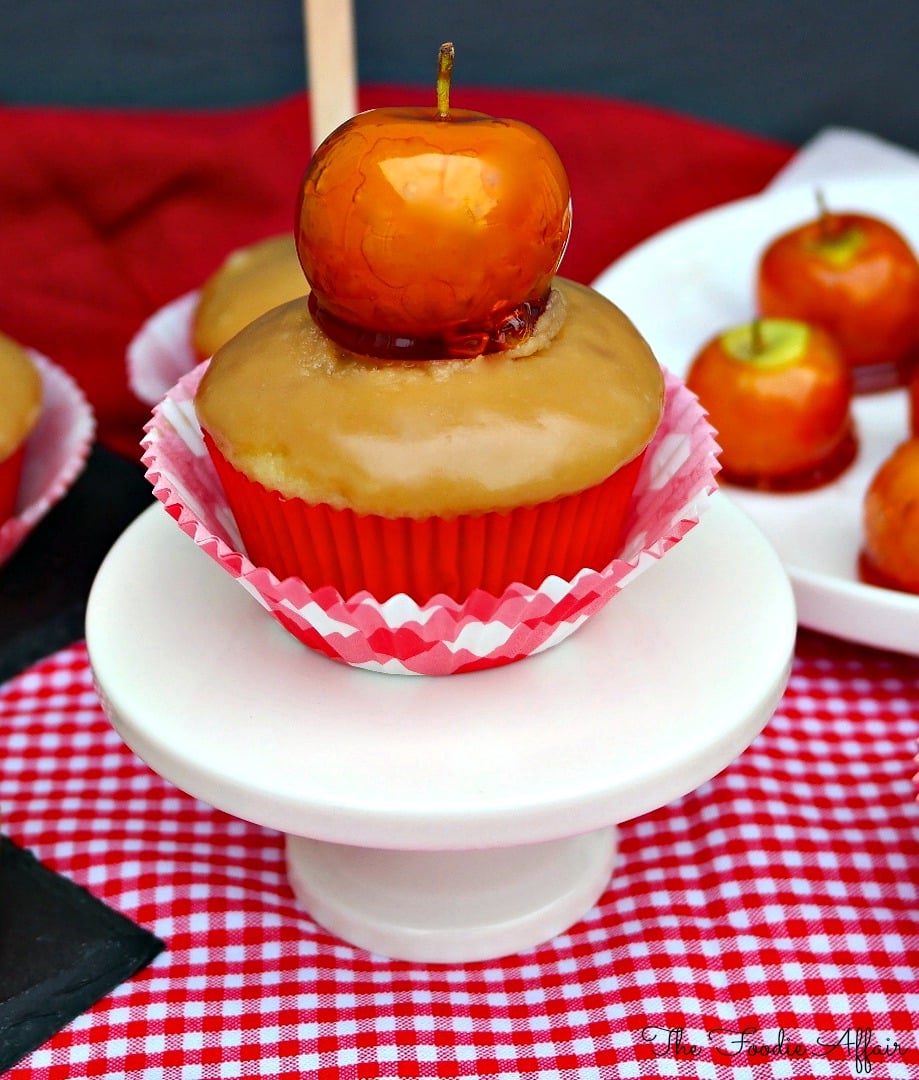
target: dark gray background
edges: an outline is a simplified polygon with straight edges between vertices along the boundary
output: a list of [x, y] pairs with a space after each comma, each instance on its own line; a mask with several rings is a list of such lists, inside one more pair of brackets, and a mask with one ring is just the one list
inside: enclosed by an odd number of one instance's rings
[[[457, 49], [456, 85], [485, 85], [595, 93], [663, 106], [799, 144], [828, 123], [857, 126], [919, 149], [919, 0], [552, 0], [356, 0], [359, 72], [363, 82], [431, 85], [438, 43], [453, 39]], [[130, 106], [226, 106], [272, 100], [299, 92], [305, 82], [301, 5], [295, 0], [0, 0], [0, 102]]]

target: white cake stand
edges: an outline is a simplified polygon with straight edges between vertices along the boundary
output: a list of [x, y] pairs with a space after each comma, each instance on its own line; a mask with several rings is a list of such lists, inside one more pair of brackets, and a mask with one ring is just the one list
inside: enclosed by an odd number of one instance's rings
[[786, 687], [797, 626], [791, 590], [777, 556], [740, 510], [717, 494], [696, 529], [567, 641], [541, 655], [495, 670], [442, 678], [386, 675], [355, 670], [315, 654], [291, 638], [244, 590], [192, 543], [158, 505], [141, 514], [114, 546], [94, 582], [87, 614], [87, 647], [103, 705], [113, 725], [141, 758], [176, 786], [230, 813], [286, 833], [289, 877], [298, 899], [319, 923], [355, 945], [410, 961], [460, 963], [515, 953], [549, 939], [582, 918], [606, 888], [615, 861], [615, 824], [664, 805], [712, 777], [743, 751], [768, 720]]

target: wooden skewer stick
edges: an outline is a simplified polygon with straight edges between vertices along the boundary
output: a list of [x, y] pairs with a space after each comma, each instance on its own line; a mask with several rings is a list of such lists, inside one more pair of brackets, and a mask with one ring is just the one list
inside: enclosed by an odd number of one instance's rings
[[357, 112], [357, 80], [354, 20], [352, 0], [303, 0], [304, 28], [308, 88], [310, 93], [310, 114], [313, 150], [338, 126]]

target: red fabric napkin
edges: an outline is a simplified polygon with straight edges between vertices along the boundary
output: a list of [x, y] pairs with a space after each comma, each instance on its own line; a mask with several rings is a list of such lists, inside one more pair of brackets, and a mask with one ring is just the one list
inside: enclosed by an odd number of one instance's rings
[[[147, 411], [126, 388], [124, 348], [143, 320], [163, 304], [199, 284], [233, 247], [291, 227], [297, 188], [311, 151], [306, 96], [250, 109], [193, 113], [161, 113], [0, 107], [0, 276], [0, 330], [45, 353], [79, 380], [97, 413], [101, 443], [134, 458]], [[522, 119], [541, 129], [555, 144], [570, 174], [574, 208], [573, 236], [561, 271], [575, 280], [589, 282], [617, 256], [652, 233], [692, 213], [759, 191], [791, 155], [791, 148], [691, 119], [625, 103], [582, 96], [455, 88], [455, 105]], [[361, 93], [361, 107], [430, 102], [431, 92], [372, 86]]]

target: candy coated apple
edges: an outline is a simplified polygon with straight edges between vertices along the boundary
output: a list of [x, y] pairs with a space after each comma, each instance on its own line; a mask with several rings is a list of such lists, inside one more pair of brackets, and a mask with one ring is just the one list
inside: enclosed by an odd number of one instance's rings
[[471, 356], [504, 348], [525, 335], [544, 307], [570, 232], [570, 192], [566, 173], [552, 145], [530, 125], [466, 110], [409, 107], [376, 109], [355, 116], [333, 132], [317, 150], [306, 173], [297, 211], [296, 238], [300, 261], [311, 287], [310, 310], [329, 335], [347, 346], [379, 356]]
[[780, 235], [767, 246], [760, 259], [757, 276], [758, 309], [763, 316], [787, 317], [817, 324], [833, 336], [854, 373], [856, 390], [871, 390], [904, 384], [919, 352], [919, 261], [902, 235], [889, 224], [873, 216], [856, 213], [822, 212], [818, 218]]
[[912, 375], [909, 385], [908, 393], [910, 434], [915, 437], [919, 437], [919, 370]]
[[880, 466], [869, 485], [863, 504], [864, 546], [861, 564], [862, 578], [870, 583], [919, 594], [919, 439], [913, 438], [900, 444]]
[[722, 450], [722, 478], [729, 483], [773, 491], [806, 490], [830, 481], [851, 463], [857, 449], [851, 413], [852, 374], [833, 341], [823, 330], [794, 320], [764, 319], [730, 328], [709, 340], [694, 358], [685, 381], [707, 411]]

